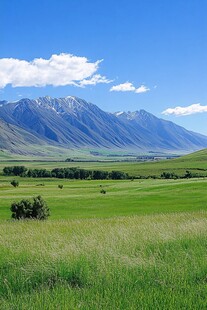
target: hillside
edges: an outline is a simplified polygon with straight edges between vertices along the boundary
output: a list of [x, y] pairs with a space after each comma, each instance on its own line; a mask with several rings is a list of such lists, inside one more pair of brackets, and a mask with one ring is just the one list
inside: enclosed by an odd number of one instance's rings
[[29, 146], [32, 145], [37, 145], [41, 146], [45, 143], [36, 137], [36, 136], [17, 126], [7, 123], [0, 119], [0, 134], [1, 132], [0, 139], [0, 149], [7, 150], [8, 150], [12, 153], [21, 154], [28, 154], [30, 153]]
[[179, 149], [184, 149], [186, 150], [191, 149], [191, 151], [195, 150], [193, 146], [197, 145], [197, 149], [204, 144], [205, 146], [205, 137], [199, 134], [189, 131], [182, 127], [177, 125], [173, 122], [164, 120], [156, 117], [152, 114], [142, 109], [139, 111], [125, 113], [115, 113], [116, 116], [126, 122], [126, 124], [129, 124], [138, 129], [141, 126], [145, 128], [150, 134], [151, 138], [151, 143], [159, 145], [164, 148]]
[[80, 98], [69, 96], [65, 98], [59, 98], [43, 97], [35, 100], [27, 99], [22, 99], [16, 102], [0, 102], [0, 119], [7, 124], [8, 132], [10, 132], [9, 126], [16, 126], [17, 136], [7, 139], [7, 130], [2, 130], [1, 140], [3, 148], [13, 151], [12, 143], [20, 144], [47, 144], [59, 147], [68, 148], [95, 148], [123, 150], [134, 150], [137, 152], [149, 152], [153, 151], [172, 152], [172, 151], [187, 152], [198, 150], [207, 147], [207, 137], [187, 130], [171, 122], [160, 119], [149, 113], [143, 110], [125, 113], [121, 112], [114, 114], [102, 111], [99, 107]]
[[200, 150], [189, 154], [179, 158], [174, 161], [180, 162], [184, 162], [189, 163], [191, 162], [196, 165], [201, 164], [203, 164], [207, 169], [207, 148]]
[[155, 176], [159, 177], [163, 172], [169, 172], [174, 173], [179, 176], [183, 176], [188, 169], [193, 175], [207, 176], [207, 149], [205, 149], [174, 159], [162, 160], [153, 162], [135, 163], [137, 162], [127, 163], [117, 163], [117, 165], [114, 163], [103, 164], [104, 168], [121, 170], [128, 173], [133, 176], [145, 176], [143, 177], [151, 176]]
[[[32, 159], [35, 155], [35, 158], [40, 158], [44, 157], [45, 158], [49, 158], [53, 157], [60, 158], [63, 154], [65, 159], [68, 154], [68, 150], [64, 148], [59, 148], [61, 147], [57, 143], [53, 143], [47, 139], [42, 139], [40, 135], [35, 135], [24, 129], [16, 125], [11, 124], [7, 123], [0, 118], [0, 160], [14, 159], [18, 159], [27, 157], [27, 159]], [[71, 150], [70, 153], [74, 154], [78, 153]]]

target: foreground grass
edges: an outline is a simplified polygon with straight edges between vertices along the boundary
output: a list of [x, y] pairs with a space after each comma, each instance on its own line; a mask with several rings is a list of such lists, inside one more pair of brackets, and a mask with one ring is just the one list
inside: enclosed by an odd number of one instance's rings
[[[33, 179], [19, 178], [20, 184], [19, 188], [14, 188], [9, 184], [13, 178], [0, 176], [0, 310], [31, 310], [110, 309], [147, 309], [207, 309], [207, 204], [206, 179], [170, 180], [79, 181], [50, 179]], [[46, 200], [51, 210], [51, 219], [45, 222], [31, 221], [11, 221], [9, 207], [13, 201], [40, 195]], [[107, 191], [105, 195], [100, 193], [101, 187]], [[58, 188], [58, 184], [64, 184], [63, 190]]]
[[26, 222], [0, 222], [0, 304], [2, 309], [124, 309], [207, 309], [207, 303], [206, 291], [207, 287], [207, 212], [192, 212], [188, 213], [126, 217], [106, 219], [70, 220], [59, 220], [43, 222], [30, 221]]

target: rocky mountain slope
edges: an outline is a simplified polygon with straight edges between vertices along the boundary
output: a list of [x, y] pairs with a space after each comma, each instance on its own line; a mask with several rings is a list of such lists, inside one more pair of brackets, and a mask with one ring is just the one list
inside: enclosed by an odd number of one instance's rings
[[[86, 101], [76, 97], [69, 96], [65, 98], [58, 98], [43, 97], [35, 100], [27, 99], [22, 99], [16, 102], [8, 102], [4, 101], [0, 102], [0, 118], [2, 126], [1, 131], [0, 145], [5, 148], [8, 148], [8, 139], [12, 144], [14, 141], [24, 143], [46, 143], [70, 148], [75, 147], [79, 148], [83, 147], [123, 149], [134, 149], [142, 151], [152, 151], [156, 150], [169, 151], [192, 151], [207, 147], [207, 137], [187, 130], [171, 122], [160, 119], [149, 113], [143, 110], [132, 112], [119, 112], [112, 114], [103, 111], [95, 105]], [[5, 138], [12, 129], [16, 136], [10, 135], [9, 139]]]
[[28, 148], [29, 145], [44, 145], [45, 143], [44, 141], [40, 139], [23, 129], [17, 126], [7, 123], [0, 119], [0, 149], [3, 149], [8, 150], [13, 153], [26, 154], [32, 153]]

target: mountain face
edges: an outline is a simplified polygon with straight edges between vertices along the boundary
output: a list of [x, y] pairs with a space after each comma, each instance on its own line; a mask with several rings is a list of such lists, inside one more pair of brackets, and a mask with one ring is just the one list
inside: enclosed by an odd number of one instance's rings
[[21, 128], [11, 124], [7, 123], [0, 119], [0, 149], [4, 149], [8, 150], [13, 153], [28, 154], [31, 152], [28, 149], [28, 145], [41, 145], [46, 144], [40, 139], [39, 139], [35, 136]]
[[0, 147], [7, 147], [5, 138], [10, 126], [18, 136], [15, 138], [11, 136], [10, 141], [21, 139], [26, 144], [29, 139], [33, 143], [46, 143], [59, 146], [68, 147], [94, 147], [111, 148], [134, 149], [142, 151], [161, 151], [173, 151], [177, 150], [182, 151], [189, 151], [196, 150], [207, 147], [207, 137], [202, 135], [191, 132], [171, 122], [160, 119], [149, 113], [143, 110], [132, 112], [119, 112], [112, 114], [103, 111], [95, 105], [79, 98], [68, 96], [70, 97], [56, 99], [56, 98], [45, 97], [34, 100], [24, 99], [11, 103], [4, 101], [0, 101], [0, 124], [3, 124], [1, 129]]
[[159, 145], [161, 149], [168, 149], [192, 150], [197, 148], [201, 148], [205, 147], [206, 143], [206, 136], [193, 132], [187, 130], [180, 126], [179, 126], [172, 122], [157, 118], [153, 114], [149, 113], [144, 110], [132, 112], [125, 113], [127, 112], [120, 112], [114, 113], [117, 117], [128, 124], [131, 124], [135, 129], [137, 125], [143, 127], [150, 132], [151, 137], [150, 141], [155, 145]]

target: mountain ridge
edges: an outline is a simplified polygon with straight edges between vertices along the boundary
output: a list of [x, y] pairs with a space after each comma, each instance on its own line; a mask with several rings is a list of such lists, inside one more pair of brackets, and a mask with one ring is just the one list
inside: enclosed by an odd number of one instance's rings
[[[48, 96], [35, 99], [25, 98], [15, 102], [0, 101], [0, 120], [6, 123], [21, 129], [24, 138], [25, 131], [40, 141], [54, 145], [70, 148], [73, 147], [78, 148], [85, 147], [102, 148], [133, 149], [141, 151], [157, 150], [170, 151], [180, 150], [187, 151], [192, 151], [201, 149], [207, 147], [207, 137], [203, 135], [186, 130], [186, 129], [171, 122], [158, 118], [152, 114], [142, 109], [134, 112], [119, 112], [113, 113], [105, 112], [94, 104], [74, 96], [68, 96], [64, 98], [52, 98]], [[4, 138], [1, 137], [0, 142]]]

